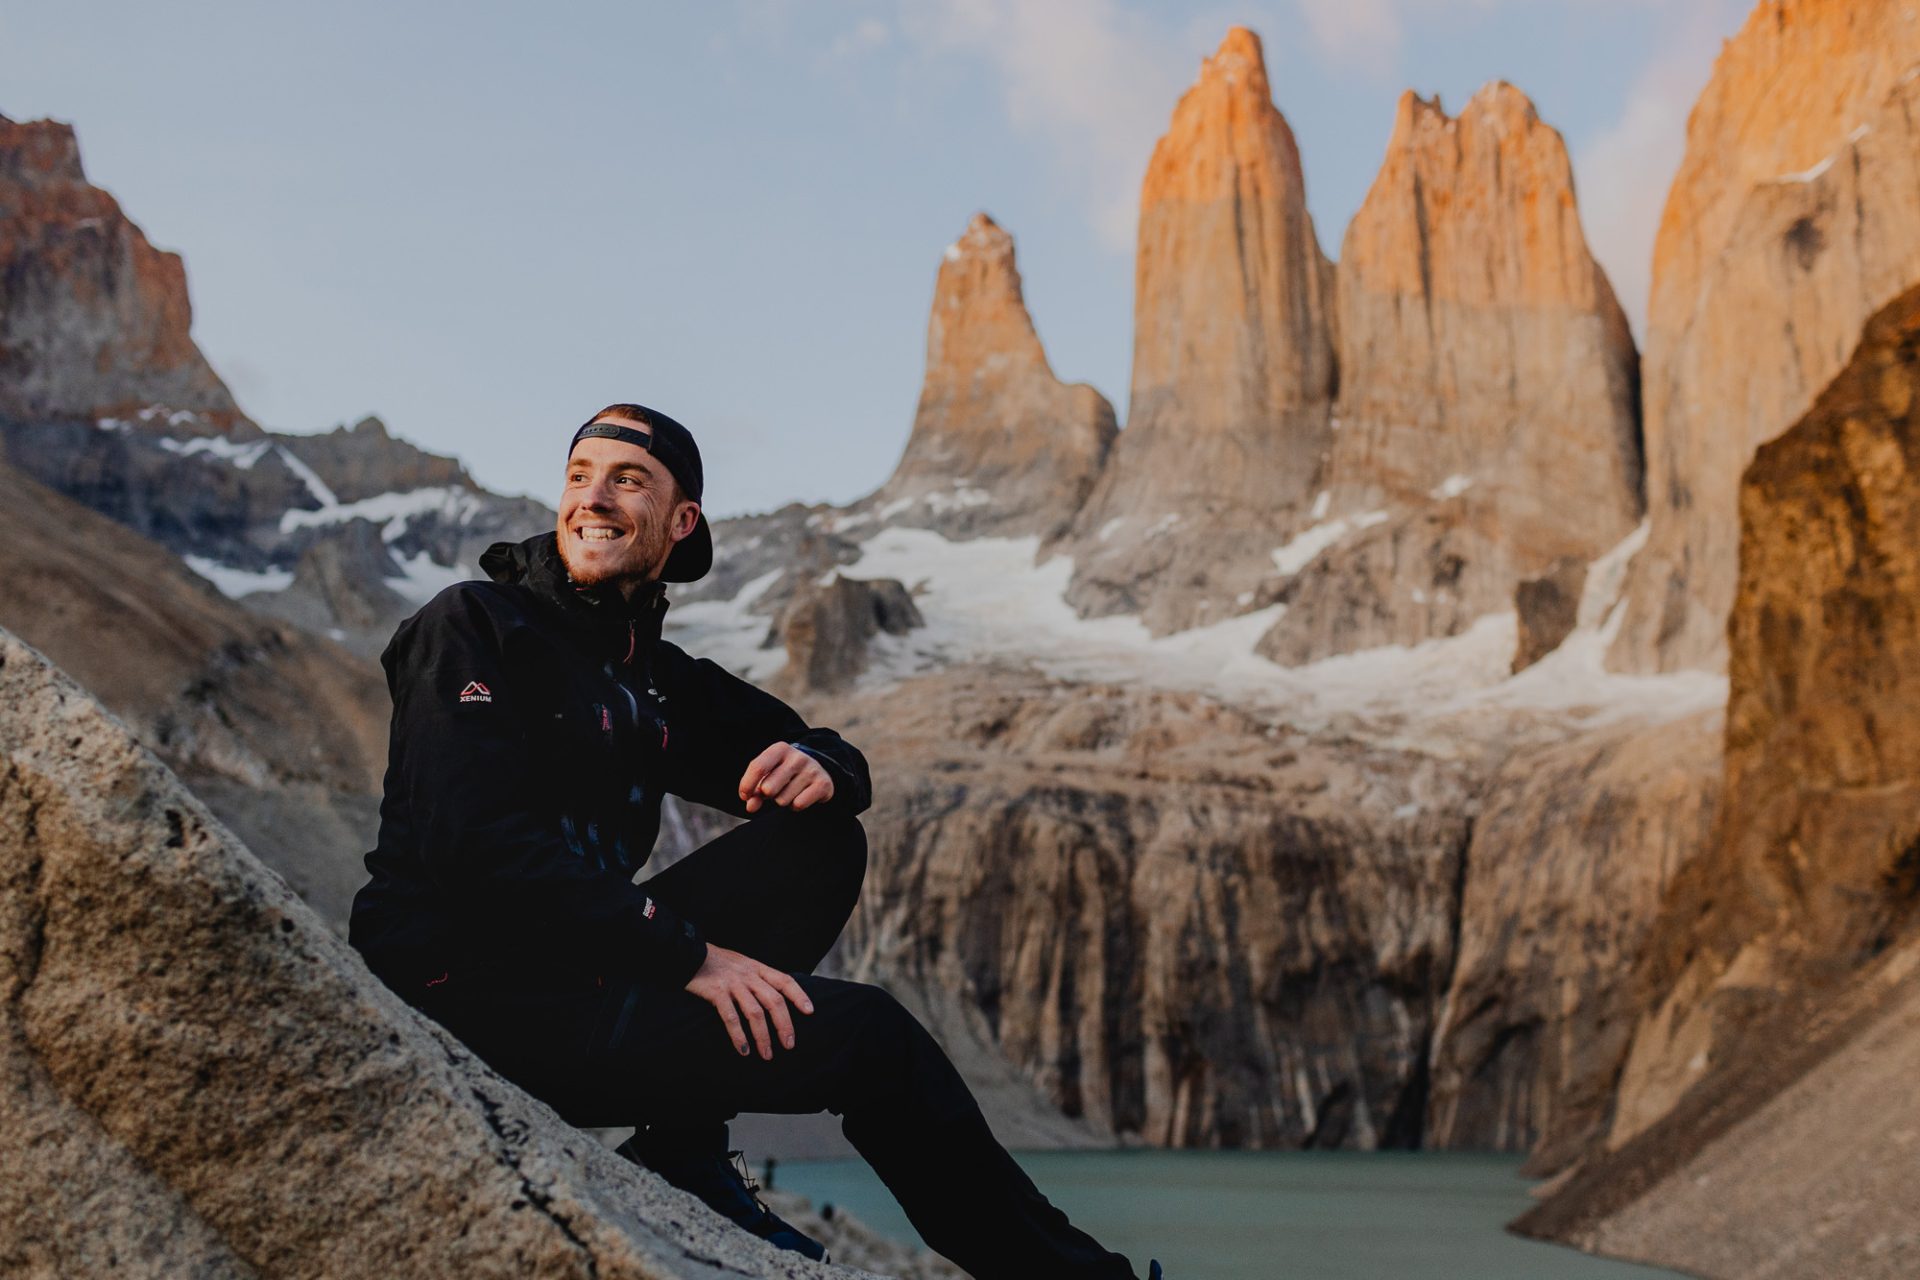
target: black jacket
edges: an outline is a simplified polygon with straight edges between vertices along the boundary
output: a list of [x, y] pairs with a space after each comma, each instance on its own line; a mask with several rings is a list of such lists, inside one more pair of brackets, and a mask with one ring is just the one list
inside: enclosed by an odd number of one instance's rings
[[790, 741], [822, 761], [835, 791], [817, 810], [855, 815], [871, 802], [864, 756], [830, 729], [812, 729], [782, 701], [659, 638], [667, 598], [657, 582], [629, 603], [615, 593], [573, 586], [550, 533], [523, 542], [495, 544], [480, 561], [492, 579], [450, 586], [400, 626], [382, 657], [394, 706], [378, 847], [365, 857], [371, 879], [354, 898], [349, 939], [382, 978], [405, 994], [452, 975], [537, 970], [559, 977], [643, 975], [683, 987], [706, 958], [700, 930], [631, 882], [655, 843], [664, 792], [747, 817], [736, 787], [750, 760], [776, 741]]

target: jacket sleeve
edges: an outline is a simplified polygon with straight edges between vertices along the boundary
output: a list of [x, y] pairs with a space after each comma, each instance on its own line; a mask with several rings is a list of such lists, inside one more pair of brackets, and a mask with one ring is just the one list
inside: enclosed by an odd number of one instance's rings
[[545, 711], [525, 672], [516, 672], [506, 653], [514, 623], [488, 607], [484, 588], [468, 584], [445, 590], [399, 631], [383, 657], [395, 708], [388, 786], [403, 795], [418, 851], [428, 875], [461, 917], [479, 933], [564, 954], [589, 956], [610, 974], [644, 975], [682, 987], [705, 961], [706, 945], [697, 927], [611, 869], [574, 854], [563, 837], [551, 797], [543, 796], [526, 728], [529, 715]]
[[738, 785], [749, 763], [772, 743], [785, 740], [822, 763], [833, 783], [833, 796], [807, 811], [855, 816], [872, 803], [868, 765], [862, 753], [831, 729], [810, 727], [788, 704], [706, 659], [693, 660], [675, 649], [679, 664], [686, 673], [676, 724], [689, 740], [684, 750], [670, 753], [667, 789], [677, 795], [743, 818], [751, 818], [738, 794]]

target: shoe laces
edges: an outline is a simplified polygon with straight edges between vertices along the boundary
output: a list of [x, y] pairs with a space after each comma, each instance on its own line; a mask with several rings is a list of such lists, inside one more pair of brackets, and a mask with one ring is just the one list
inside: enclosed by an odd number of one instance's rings
[[753, 1198], [756, 1204], [764, 1211], [768, 1211], [768, 1206], [759, 1198], [760, 1185], [753, 1179], [742, 1148], [726, 1151], [727, 1161], [740, 1178], [746, 1190]]

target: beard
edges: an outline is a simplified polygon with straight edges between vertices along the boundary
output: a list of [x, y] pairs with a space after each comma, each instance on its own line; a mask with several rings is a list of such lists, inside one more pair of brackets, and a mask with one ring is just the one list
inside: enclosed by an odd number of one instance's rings
[[617, 555], [603, 554], [581, 556], [571, 534], [565, 528], [559, 531], [558, 544], [562, 560], [572, 581], [578, 586], [595, 586], [611, 584], [617, 587], [636, 585], [652, 580], [655, 568], [661, 561], [672, 541], [665, 520], [639, 524], [622, 552]]

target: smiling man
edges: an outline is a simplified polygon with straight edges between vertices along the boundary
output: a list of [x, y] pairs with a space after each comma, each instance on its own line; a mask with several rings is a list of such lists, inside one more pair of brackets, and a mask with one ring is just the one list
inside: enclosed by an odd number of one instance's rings
[[[491, 580], [455, 584], [400, 626], [382, 658], [395, 705], [379, 837], [351, 917], [351, 940], [378, 976], [494, 1066], [577, 1125], [638, 1128], [621, 1151], [773, 1243], [820, 1259], [822, 1247], [768, 1211], [730, 1161], [726, 1123], [741, 1111], [841, 1114], [843, 1132], [893, 1191], [927, 1243], [978, 1276], [1133, 1277], [1128, 1263], [1070, 1225], [996, 1142], [965, 1084], [925, 1028], [880, 987], [813, 975], [852, 912], [864, 874], [867, 843], [856, 817], [871, 801], [864, 757], [833, 730], [810, 727], [785, 703], [661, 638], [665, 582], [698, 579], [712, 563], [699, 453], [689, 431], [669, 417], [637, 404], [606, 407], [573, 435], [555, 532], [492, 547], [481, 561]], [[640, 883], [668, 793], [750, 819]]]

